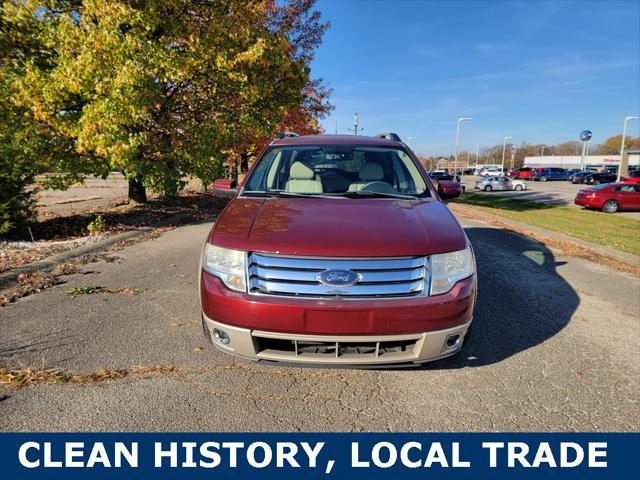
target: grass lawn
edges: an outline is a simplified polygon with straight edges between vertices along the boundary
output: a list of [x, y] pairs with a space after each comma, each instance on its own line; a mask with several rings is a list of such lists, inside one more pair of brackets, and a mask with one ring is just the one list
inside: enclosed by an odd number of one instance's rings
[[615, 214], [605, 214], [601, 212], [584, 210], [563, 206], [557, 206], [531, 201], [478, 193], [468, 192], [454, 202], [472, 205], [521, 222], [564, 233], [573, 237], [612, 247], [633, 254], [640, 255], [640, 221]]

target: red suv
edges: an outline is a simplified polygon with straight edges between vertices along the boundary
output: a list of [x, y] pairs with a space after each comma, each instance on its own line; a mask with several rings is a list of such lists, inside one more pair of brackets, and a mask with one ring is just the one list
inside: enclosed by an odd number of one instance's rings
[[508, 177], [516, 179], [531, 180], [532, 174], [534, 169], [530, 167], [520, 167], [522, 168], [517, 168], [510, 170], [507, 174]]
[[[462, 228], [441, 199], [457, 196], [461, 191], [459, 184], [441, 181], [437, 190], [411, 150], [394, 133], [376, 137], [352, 136], [286, 136], [273, 141], [260, 155], [211, 230], [203, 250], [200, 288], [204, 335], [221, 351], [256, 360], [322, 364], [366, 365], [371, 364], [416, 363], [447, 357], [459, 351], [472, 320], [476, 291], [476, 268], [472, 248]], [[213, 187], [219, 191], [233, 192], [234, 184], [229, 180], [217, 180]]]

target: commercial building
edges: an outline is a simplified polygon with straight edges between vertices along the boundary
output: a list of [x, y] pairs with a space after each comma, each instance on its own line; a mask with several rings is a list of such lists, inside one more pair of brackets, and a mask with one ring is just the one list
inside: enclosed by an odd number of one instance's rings
[[[568, 169], [576, 169], [581, 167], [581, 156], [578, 155], [574, 156], [533, 156], [524, 158], [524, 166], [531, 167], [556, 167]], [[620, 163], [620, 155], [589, 155], [585, 157], [585, 167], [601, 170], [607, 167], [618, 167]], [[628, 166], [636, 166], [640, 165], [640, 155], [636, 154], [628, 154]]]

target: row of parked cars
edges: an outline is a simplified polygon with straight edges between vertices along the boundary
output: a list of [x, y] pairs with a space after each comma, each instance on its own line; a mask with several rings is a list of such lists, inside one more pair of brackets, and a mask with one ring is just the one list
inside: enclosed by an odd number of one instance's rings
[[574, 199], [574, 203], [589, 209], [601, 210], [606, 213], [614, 213], [620, 211], [640, 211], [640, 168], [631, 169], [626, 176], [621, 177], [621, 182], [616, 183], [617, 175], [615, 171], [605, 170], [600, 172], [593, 170], [567, 170], [559, 168], [541, 168], [523, 167], [504, 172], [499, 169], [488, 168], [478, 173], [483, 177], [475, 182], [475, 188], [486, 192], [512, 190], [520, 191], [528, 189], [526, 180], [542, 181], [557, 180], [567, 180], [575, 184], [586, 184], [593, 185], [591, 188], [579, 191]]
[[[521, 167], [506, 172], [506, 177], [518, 179], [540, 181], [562, 180], [569, 181], [574, 184], [581, 184], [598, 185], [617, 181], [617, 173], [613, 170], [598, 171], [591, 169], [581, 170], [577, 169], [569, 170], [561, 168], [543, 168]], [[621, 178], [622, 181], [628, 181], [634, 183], [640, 181], [640, 169], [631, 169], [627, 175]]]

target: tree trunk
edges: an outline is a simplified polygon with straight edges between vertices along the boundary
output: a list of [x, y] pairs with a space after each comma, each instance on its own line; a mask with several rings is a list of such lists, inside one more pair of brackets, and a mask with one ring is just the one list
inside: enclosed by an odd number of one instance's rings
[[147, 203], [146, 190], [140, 178], [130, 178], [128, 188], [128, 197], [130, 203]]
[[241, 154], [240, 169], [241, 174], [243, 174], [247, 172], [249, 167], [249, 157], [248, 153], [245, 152]]

